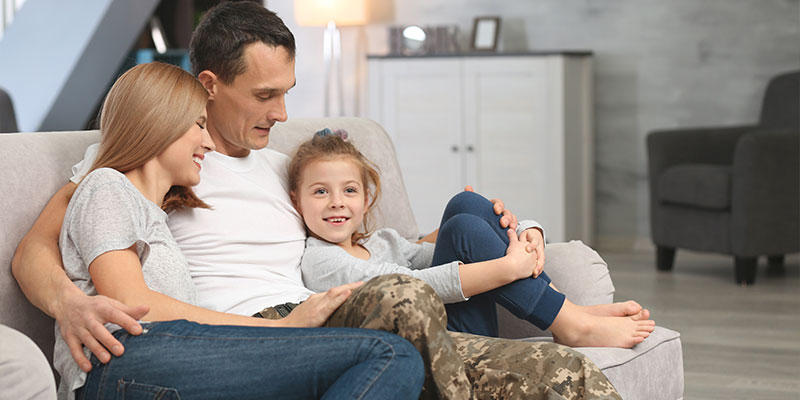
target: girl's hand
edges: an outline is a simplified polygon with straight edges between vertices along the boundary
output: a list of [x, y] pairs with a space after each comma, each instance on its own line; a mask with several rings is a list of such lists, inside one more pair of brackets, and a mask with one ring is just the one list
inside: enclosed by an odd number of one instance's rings
[[328, 319], [346, 300], [350, 295], [354, 289], [363, 284], [363, 282], [357, 282], [335, 287], [325, 292], [312, 295], [291, 311], [292, 312], [281, 321], [288, 327], [321, 327]]
[[532, 276], [535, 278], [541, 274], [545, 262], [544, 239], [541, 230], [537, 228], [532, 228], [530, 229], [526, 229], [519, 238], [521, 242], [527, 242], [526, 250], [529, 252], [534, 252], [538, 255], [537, 260]]
[[527, 249], [529, 242], [520, 240], [514, 230], [508, 228], [507, 232], [509, 240], [509, 245], [506, 252], [506, 258], [511, 269], [511, 273], [515, 280], [531, 277], [535, 270], [538, 256], [536, 251], [530, 252]]

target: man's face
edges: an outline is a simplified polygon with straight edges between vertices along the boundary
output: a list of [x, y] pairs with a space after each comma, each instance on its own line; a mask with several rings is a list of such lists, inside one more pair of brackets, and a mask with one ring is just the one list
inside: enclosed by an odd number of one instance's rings
[[237, 75], [231, 83], [225, 84], [214, 76], [204, 79], [203, 74], [208, 74], [208, 70], [201, 72], [200, 78], [210, 93], [208, 108], [208, 129], [220, 153], [235, 157], [242, 157], [248, 155], [250, 150], [262, 149], [267, 146], [271, 127], [277, 122], [286, 122], [285, 95], [295, 84], [294, 61], [284, 47], [272, 47], [258, 41], [245, 47], [243, 57], [246, 66], [244, 73]]

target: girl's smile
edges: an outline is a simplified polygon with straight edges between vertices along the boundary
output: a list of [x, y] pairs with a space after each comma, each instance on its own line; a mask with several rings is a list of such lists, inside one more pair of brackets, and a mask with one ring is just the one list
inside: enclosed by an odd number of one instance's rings
[[342, 157], [329, 160], [322, 160], [313, 162], [303, 168], [294, 201], [308, 228], [312, 235], [321, 239], [349, 249], [352, 245], [352, 234], [362, 228], [362, 224], [368, 201], [359, 168], [352, 162]]

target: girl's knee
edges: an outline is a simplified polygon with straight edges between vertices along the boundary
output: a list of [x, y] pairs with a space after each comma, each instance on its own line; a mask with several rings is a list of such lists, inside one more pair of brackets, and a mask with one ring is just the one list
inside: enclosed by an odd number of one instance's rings
[[487, 221], [479, 216], [468, 214], [459, 214], [451, 217], [441, 226], [437, 240], [449, 240], [455, 243], [481, 243], [488, 242], [493, 243], [498, 240], [503, 241], [502, 249], [503, 255], [508, 243], [508, 238], [504, 231], [498, 231]]
[[488, 207], [489, 209], [493, 206], [490, 201], [479, 194], [474, 192], [463, 191], [452, 197], [445, 208], [445, 214], [454, 215], [464, 213], [474, 213], [482, 211]]
[[482, 218], [472, 214], [465, 213], [462, 213], [451, 216], [440, 228], [439, 237], [449, 234], [466, 234], [478, 232], [483, 227], [490, 228], [486, 222]]

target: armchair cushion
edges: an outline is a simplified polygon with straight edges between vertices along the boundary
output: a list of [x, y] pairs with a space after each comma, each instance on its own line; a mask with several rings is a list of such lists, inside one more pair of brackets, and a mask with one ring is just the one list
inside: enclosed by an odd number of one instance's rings
[[668, 168], [658, 179], [656, 193], [658, 200], [662, 202], [714, 210], [727, 210], [730, 206], [731, 198], [731, 170], [730, 166], [702, 164], [686, 164]]

